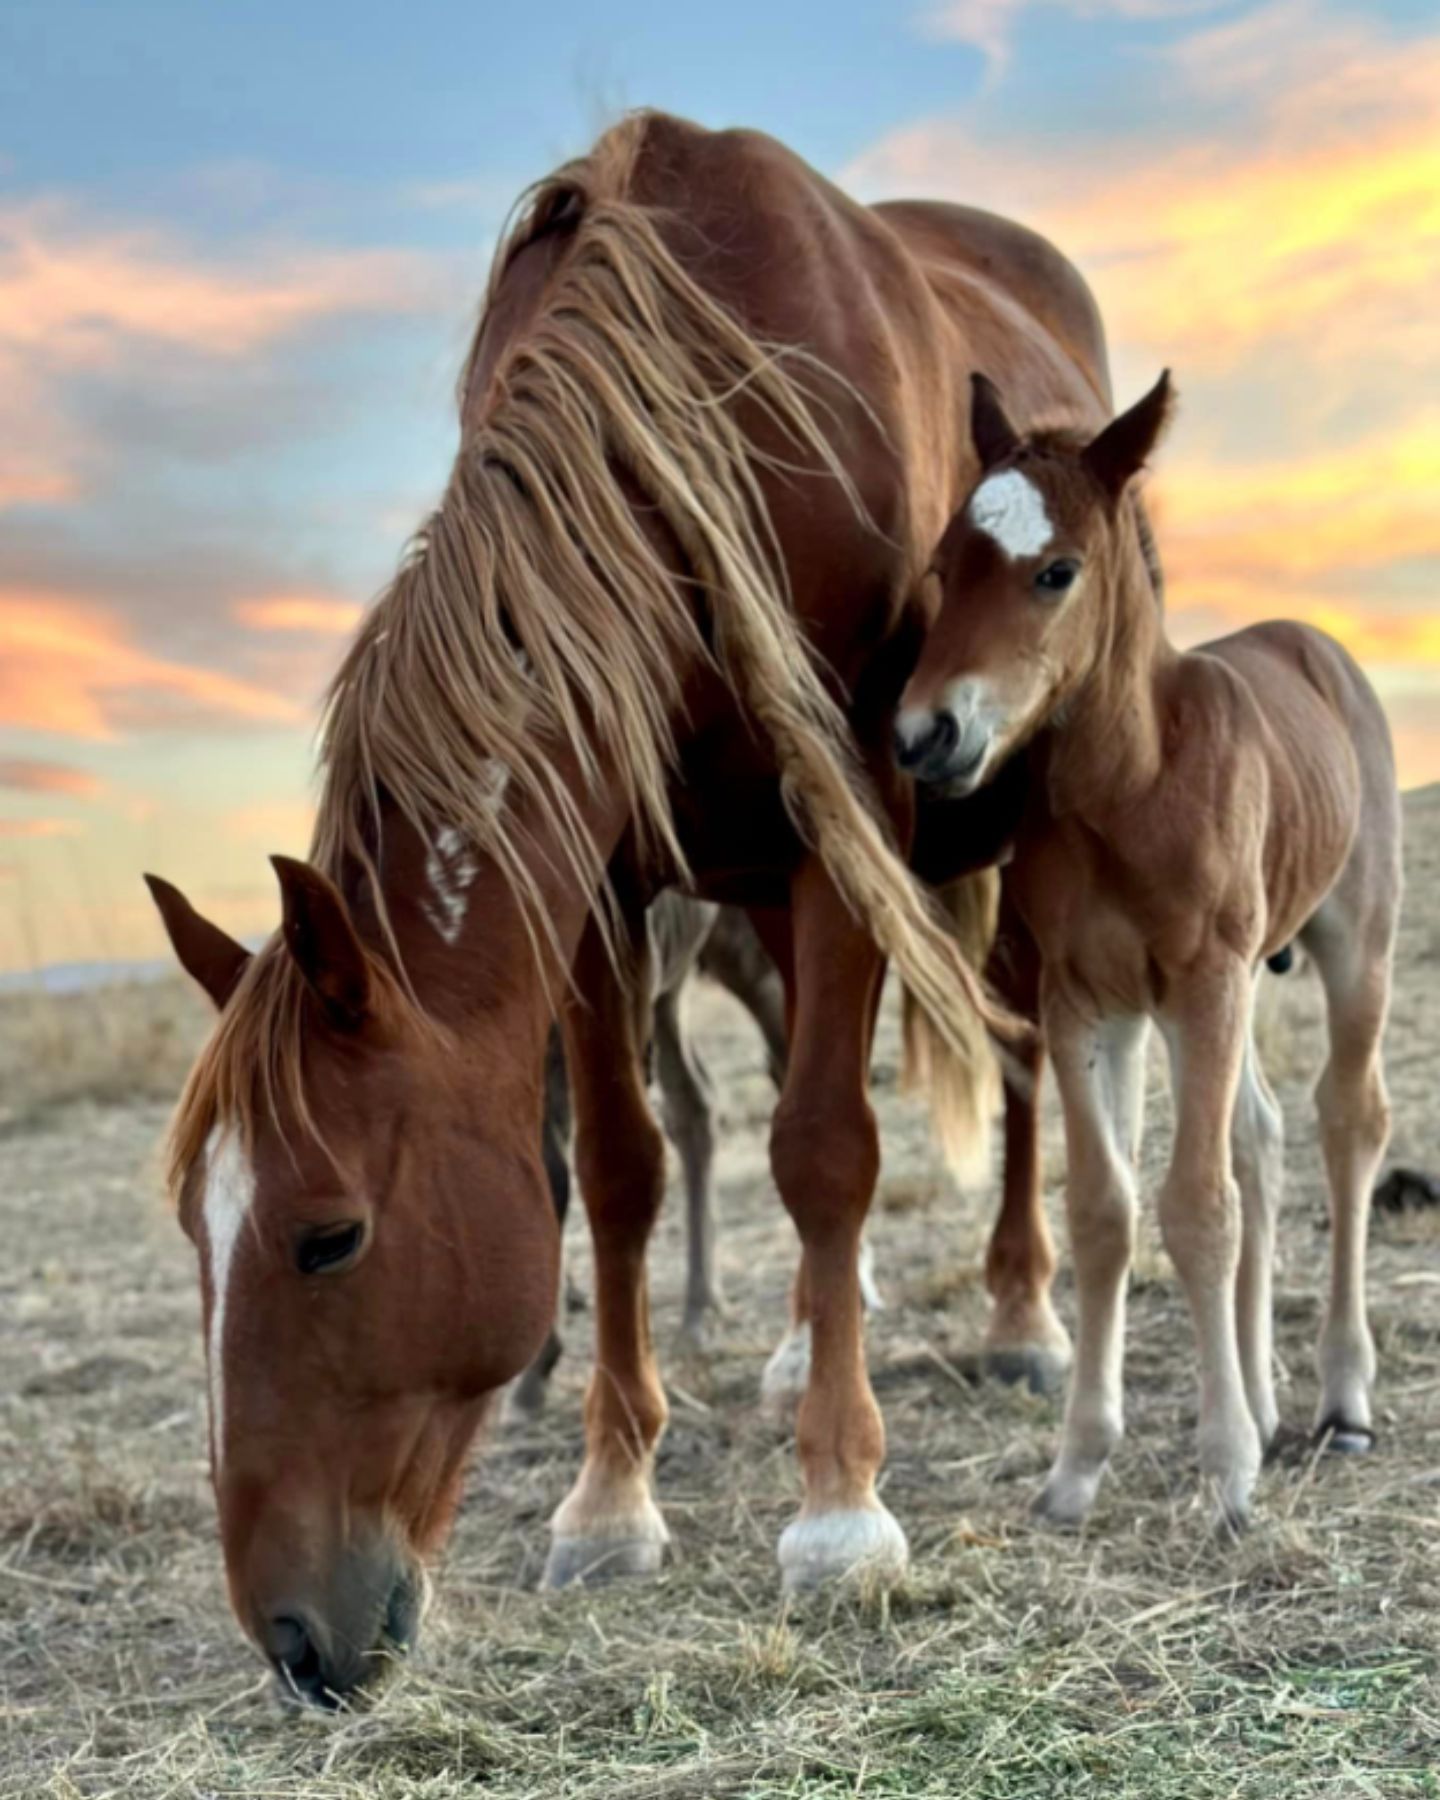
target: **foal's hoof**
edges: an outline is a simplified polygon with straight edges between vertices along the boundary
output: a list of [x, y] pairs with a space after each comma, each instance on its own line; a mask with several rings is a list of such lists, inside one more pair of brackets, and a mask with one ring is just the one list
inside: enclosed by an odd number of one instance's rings
[[978, 1360], [979, 1374], [1007, 1385], [1023, 1386], [1035, 1395], [1052, 1396], [1063, 1391], [1070, 1362], [1068, 1353], [1033, 1345], [985, 1348]]
[[541, 1583], [542, 1589], [559, 1589], [577, 1585], [593, 1586], [627, 1578], [652, 1576], [661, 1569], [666, 1546], [664, 1539], [638, 1536], [612, 1539], [557, 1538], [552, 1541]]
[[1348, 1423], [1335, 1414], [1323, 1420], [1316, 1428], [1313, 1441], [1323, 1451], [1344, 1455], [1363, 1455], [1373, 1451], [1377, 1441], [1375, 1433], [1368, 1427]]
[[800, 1516], [783, 1531], [777, 1550], [785, 1593], [798, 1593], [850, 1578], [893, 1580], [903, 1572], [909, 1557], [906, 1535], [892, 1514], [877, 1500], [865, 1507]]

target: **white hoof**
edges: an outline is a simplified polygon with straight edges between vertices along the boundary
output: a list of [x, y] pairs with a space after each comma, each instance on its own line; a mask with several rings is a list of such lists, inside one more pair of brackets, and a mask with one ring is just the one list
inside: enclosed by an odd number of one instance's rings
[[909, 1555], [906, 1536], [894, 1516], [876, 1499], [868, 1507], [798, 1517], [784, 1530], [779, 1541], [778, 1554], [784, 1591], [790, 1593], [808, 1590], [830, 1582], [858, 1576], [896, 1577], [905, 1569]]
[[1037, 1519], [1059, 1526], [1075, 1526], [1080, 1524], [1093, 1507], [1104, 1471], [1103, 1465], [1093, 1470], [1068, 1469], [1056, 1464], [1031, 1509]]
[[552, 1522], [552, 1542], [541, 1584], [543, 1588], [565, 1587], [577, 1582], [598, 1583], [623, 1577], [654, 1574], [661, 1567], [670, 1537], [662, 1513], [647, 1494], [631, 1509], [604, 1514], [578, 1504], [573, 1494], [558, 1510]]
[[767, 1362], [761, 1381], [761, 1397], [765, 1408], [781, 1418], [793, 1412], [806, 1392], [809, 1382], [811, 1362], [811, 1328], [808, 1322], [792, 1328], [781, 1341]]

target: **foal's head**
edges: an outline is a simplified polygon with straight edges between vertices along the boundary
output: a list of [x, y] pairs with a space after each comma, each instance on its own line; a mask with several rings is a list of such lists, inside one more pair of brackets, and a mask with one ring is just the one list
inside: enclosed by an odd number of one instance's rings
[[382, 960], [363, 945], [340, 891], [313, 867], [279, 858], [284, 931], [255, 957], [201, 917], [172, 886], [150, 881], [179, 959], [222, 1009], [215, 1035], [192, 1076], [176, 1125], [174, 1180], [181, 1221], [200, 1258], [209, 1382], [211, 1460], [231, 1595], [237, 1616], [292, 1697], [328, 1706], [376, 1682], [416, 1633], [424, 1591], [423, 1560], [443, 1539], [457, 1502], [464, 1458], [491, 1392], [523, 1368], [542, 1342], [553, 1313], [558, 1244], [539, 1157], [538, 1097], [517, 1080], [518, 1053], [483, 1067], [473, 1043], [459, 1044], [412, 1003]]
[[981, 479], [945, 529], [928, 578], [938, 587], [938, 611], [897, 717], [896, 750], [902, 767], [958, 796], [972, 791], [1062, 708], [1100, 660], [1112, 654], [1128, 608], [1141, 607], [1154, 614], [1155, 597], [1128, 488], [1158, 440], [1173, 402], [1168, 370], [1147, 395], [1088, 442], [1067, 433], [1021, 435], [1011, 426], [994, 385], [982, 374], [973, 376], [972, 433]]

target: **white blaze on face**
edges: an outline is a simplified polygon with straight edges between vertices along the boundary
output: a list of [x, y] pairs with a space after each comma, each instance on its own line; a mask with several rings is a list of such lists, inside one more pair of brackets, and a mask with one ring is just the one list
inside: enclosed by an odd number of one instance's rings
[[969, 504], [968, 515], [973, 524], [992, 538], [1012, 560], [1040, 555], [1052, 541], [1053, 533], [1043, 495], [1020, 470], [1011, 469], [986, 478], [975, 491]]
[[206, 1145], [206, 1180], [202, 1212], [210, 1274], [211, 1304], [207, 1349], [212, 1439], [217, 1474], [224, 1458], [224, 1426], [223, 1355], [229, 1291], [235, 1250], [255, 1197], [255, 1178], [236, 1133], [215, 1127]]
[[426, 917], [447, 945], [453, 946], [458, 940], [468, 911], [468, 892], [478, 873], [478, 861], [460, 833], [448, 826], [440, 831], [427, 853], [426, 872], [432, 897], [422, 905]]

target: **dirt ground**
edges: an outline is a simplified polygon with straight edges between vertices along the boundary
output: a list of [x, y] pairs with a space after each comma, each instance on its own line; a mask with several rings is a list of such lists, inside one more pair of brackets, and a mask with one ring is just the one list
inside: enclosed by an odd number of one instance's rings
[[[1134, 1288], [1128, 1371], [1129, 1435], [1083, 1534], [1034, 1528], [1026, 1511], [1056, 1438], [1055, 1402], [967, 1381], [959, 1370], [984, 1320], [979, 1267], [992, 1196], [957, 1196], [940, 1170], [921, 1111], [895, 1093], [895, 1014], [888, 1008], [875, 1064], [886, 1161], [871, 1232], [888, 1309], [873, 1323], [870, 1358], [891, 1441], [885, 1497], [911, 1536], [914, 1569], [898, 1590], [781, 1605], [772, 1553], [797, 1494], [792, 1448], [756, 1407], [760, 1368], [782, 1324], [795, 1240], [769, 1182], [764, 1139], [771, 1097], [753, 1029], [718, 991], [697, 989], [692, 1012], [722, 1098], [721, 1261], [730, 1305], [704, 1358], [677, 1351], [684, 1232], [678, 1204], [667, 1209], [651, 1266], [673, 1416], [657, 1480], [676, 1555], [659, 1581], [555, 1596], [536, 1593], [548, 1516], [576, 1470], [590, 1313], [573, 1313], [548, 1412], [538, 1425], [498, 1431], [477, 1459], [420, 1655], [372, 1713], [340, 1719], [282, 1718], [228, 1614], [205, 1466], [198, 1294], [193, 1255], [160, 1200], [156, 1151], [167, 1113], [158, 1076], [150, 1033], [112, 1032], [132, 1075], [63, 1081], [64, 1105], [42, 1103], [35, 1020], [12, 1001], [0, 1020], [10, 1100], [0, 1128], [0, 1796], [299, 1796], [426, 1800], [471, 1794], [701, 1800], [708, 1796], [1145, 1796], [1145, 1800], [1440, 1796], [1440, 1213], [1377, 1218], [1369, 1285], [1380, 1358], [1376, 1454], [1316, 1461], [1302, 1435], [1315, 1403], [1312, 1355], [1329, 1237], [1308, 1089], [1322, 1059], [1318, 986], [1302, 972], [1272, 982], [1263, 1036], [1291, 1135], [1277, 1305], [1282, 1408], [1293, 1435], [1263, 1478], [1255, 1526], [1238, 1546], [1217, 1542], [1195, 1508], [1189, 1323], [1148, 1210]], [[1409, 797], [1409, 894], [1388, 1063], [1396, 1120], [1390, 1160], [1440, 1172], [1436, 1076], [1440, 1039], [1440, 788]], [[1170, 1112], [1155, 1065], [1144, 1172], [1151, 1192], [1166, 1153]], [[1051, 1112], [1046, 1167], [1056, 1205], [1063, 1154]], [[582, 1291], [589, 1271], [578, 1220], [570, 1255]]]

